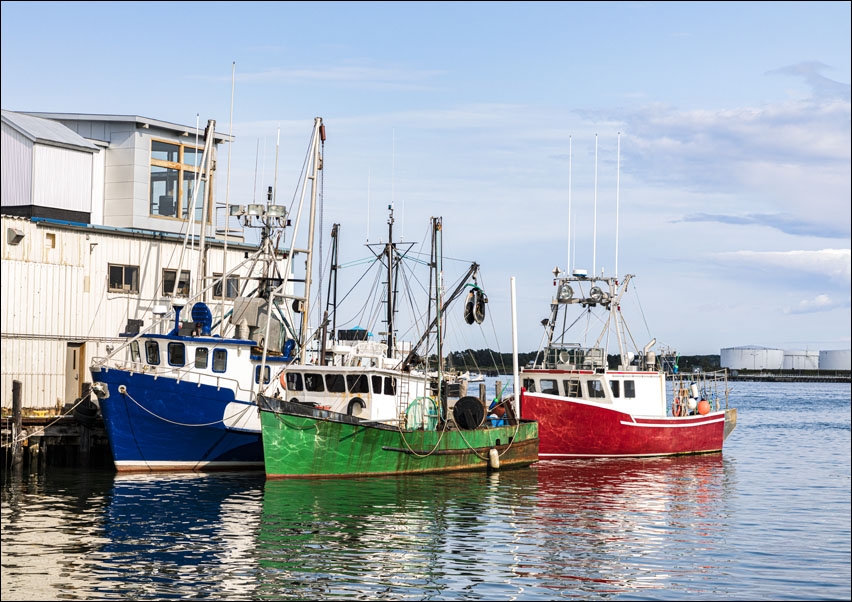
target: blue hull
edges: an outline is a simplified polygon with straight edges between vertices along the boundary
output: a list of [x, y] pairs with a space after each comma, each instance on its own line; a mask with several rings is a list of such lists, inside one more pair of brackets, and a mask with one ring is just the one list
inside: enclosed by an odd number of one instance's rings
[[232, 390], [226, 388], [185, 382], [112, 368], [93, 373], [94, 380], [107, 385], [108, 395], [99, 400], [104, 422], [116, 469], [121, 472], [166, 471], [263, 470], [263, 451], [260, 431], [226, 427], [222, 419], [227, 414], [235, 415], [235, 407], [243, 408], [238, 411], [257, 414], [257, 407], [247, 401], [237, 401]]

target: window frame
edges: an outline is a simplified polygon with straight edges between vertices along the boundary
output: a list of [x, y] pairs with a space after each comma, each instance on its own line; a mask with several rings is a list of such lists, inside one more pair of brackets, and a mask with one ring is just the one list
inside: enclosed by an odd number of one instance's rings
[[[139, 265], [108, 263], [107, 276], [108, 292], [112, 293], [127, 294], [139, 294]], [[121, 269], [121, 287], [113, 286], [113, 278], [112, 273], [114, 269]], [[135, 275], [129, 278], [130, 282], [128, 284], [128, 272], [135, 272]]]
[[[198, 200], [199, 205], [195, 210], [192, 221], [210, 223], [213, 213], [212, 193], [213, 185], [213, 176], [204, 172], [204, 145], [188, 144], [176, 141], [153, 137], [149, 142], [149, 215], [153, 218], [186, 220], [191, 199], [189, 195], [194, 184], [202, 186]], [[160, 202], [171, 202], [171, 211], [164, 213], [160, 212]], [[188, 156], [192, 157], [193, 163], [187, 163]], [[206, 205], [206, 220], [202, 212]], [[198, 165], [194, 164], [198, 156]], [[159, 184], [165, 183], [165, 188]], [[164, 155], [157, 158], [157, 154]]]

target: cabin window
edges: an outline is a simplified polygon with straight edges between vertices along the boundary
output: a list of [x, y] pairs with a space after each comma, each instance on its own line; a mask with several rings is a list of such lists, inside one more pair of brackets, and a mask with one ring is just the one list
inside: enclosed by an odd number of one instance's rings
[[636, 398], [635, 384], [634, 380], [625, 380], [624, 383], [624, 398]]
[[204, 347], [198, 347], [195, 351], [195, 367], [201, 369], [206, 369], [208, 366], [208, 360], [209, 352], [208, 348]]
[[383, 389], [383, 377], [378, 375], [374, 375], [371, 377], [372, 381], [372, 386], [373, 392], [377, 394], [381, 394]]
[[389, 395], [396, 395], [397, 386], [397, 379], [392, 377], [385, 377], [384, 382], [384, 394]]
[[366, 375], [360, 374], [354, 375], [347, 375], [347, 379], [348, 389], [350, 393], [356, 393], [365, 394], [369, 393], [368, 379], [367, 379]]
[[108, 292], [128, 293], [139, 294], [139, 289], [138, 281], [139, 279], [139, 267], [130, 265], [108, 264]]
[[579, 379], [568, 379], [564, 381], [563, 380], [563, 384], [566, 396], [570, 397], [579, 398], [583, 398], [582, 389]]
[[188, 270], [180, 270], [180, 278], [176, 292], [175, 289], [175, 282], [177, 270], [168, 269], [164, 269], [162, 274], [163, 282], [163, 289], [162, 294], [167, 297], [177, 294], [179, 296], [189, 296], [189, 283], [191, 279], [191, 272]]
[[620, 381], [614, 380], [609, 381], [610, 387], [612, 394], [612, 396], [616, 398], [620, 397]]
[[[270, 366], [263, 366], [264, 370], [264, 384], [268, 384], [270, 381]], [[260, 365], [257, 365], [255, 369], [255, 383], [259, 383], [261, 367]]]
[[341, 374], [326, 374], [326, 391], [334, 393], [346, 393], [346, 385], [344, 376]]
[[302, 391], [303, 389], [302, 377], [301, 373], [293, 372], [286, 372], [286, 386], [287, 390], [294, 391]]
[[170, 342], [167, 347], [169, 364], [173, 366], [184, 366], [185, 364], [186, 353], [184, 344], [177, 342]]
[[141, 358], [138, 340], [130, 342], [130, 353], [131, 361], [135, 363], [140, 362]]
[[532, 379], [524, 379], [523, 382], [523, 386], [526, 391], [531, 393], [535, 393], [536, 392], [536, 388], [535, 381]]
[[150, 340], [145, 342], [145, 346], [146, 360], [149, 365], [160, 365], [159, 344], [155, 341]]
[[[226, 299], [234, 299], [239, 296], [239, 277], [229, 277], [225, 279], [226, 283], [225, 291]], [[214, 273], [213, 298], [220, 299], [222, 298], [222, 292], [223, 288], [222, 283], [222, 273]]]
[[587, 380], [588, 397], [593, 398], [605, 398], [605, 394], [602, 381], [598, 380]]
[[212, 368], [213, 372], [219, 372], [217, 373], [225, 372], [227, 368], [227, 351], [224, 349], [214, 349], [213, 351]]
[[321, 374], [311, 373], [306, 373], [304, 376], [305, 388], [307, 391], [314, 392], [324, 392], [323, 378]]
[[554, 379], [541, 379], [540, 384], [540, 388], [542, 393], [549, 394], [558, 395], [558, 382]]
[[[197, 221], [201, 221], [205, 198], [207, 198], [207, 207], [211, 206], [208, 191], [213, 186], [208, 186], [206, 174], [202, 173], [203, 157], [203, 149], [195, 146], [157, 140], [151, 140], [150, 195], [149, 214], [159, 217], [179, 217], [186, 218], [197, 187], [198, 191], [193, 217]], [[208, 215], [213, 212], [208, 209]]]

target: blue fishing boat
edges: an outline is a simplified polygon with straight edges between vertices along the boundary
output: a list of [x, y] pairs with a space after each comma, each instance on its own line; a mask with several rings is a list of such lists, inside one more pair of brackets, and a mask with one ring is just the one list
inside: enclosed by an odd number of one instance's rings
[[[151, 325], [142, 330], [140, 320], [129, 320], [122, 343], [106, 357], [93, 358], [90, 368], [93, 379], [92, 391], [96, 393], [117, 472], [172, 471], [260, 470], [264, 468], [260, 423], [255, 397], [258, 389], [269, 383], [282, 365], [299, 360], [304, 349], [302, 333], [307, 332], [306, 308], [310, 306], [310, 268], [304, 278], [293, 272], [293, 257], [298, 254], [310, 256], [314, 236], [309, 228], [307, 250], [296, 250], [295, 243], [303, 207], [315, 207], [316, 183], [321, 164], [321, 142], [326, 134], [321, 118], [316, 118], [304, 182], [314, 182], [310, 196], [306, 184], [293, 216], [271, 199], [267, 205], [231, 206], [230, 215], [239, 219], [244, 226], [258, 227], [261, 238], [255, 253], [247, 253], [243, 260], [191, 297], [183, 298], [171, 294], [171, 307], [153, 305]], [[228, 312], [217, 323], [206, 300], [218, 286], [218, 297], [224, 297], [222, 289], [233, 286], [239, 289]], [[285, 232], [289, 235], [290, 247], [282, 250]], [[174, 289], [181, 280], [179, 266]]]

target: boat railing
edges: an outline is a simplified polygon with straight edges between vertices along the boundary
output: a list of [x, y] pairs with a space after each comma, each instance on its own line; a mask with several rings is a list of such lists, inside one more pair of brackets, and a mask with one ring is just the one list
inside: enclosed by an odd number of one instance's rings
[[697, 403], [703, 400], [708, 401], [715, 412], [729, 407], [728, 371], [725, 369], [706, 372], [680, 373], [666, 373], [667, 378], [672, 382], [672, 393], [673, 399], [687, 400], [694, 399]]
[[252, 391], [241, 386], [239, 379], [219, 374], [196, 370], [193, 365], [179, 366], [157, 366], [130, 360], [117, 360], [113, 358], [98, 357], [92, 359], [106, 370], [113, 368], [127, 371], [133, 373], [150, 375], [156, 378], [161, 377], [168, 377], [180, 382], [199, 385], [212, 385], [221, 388], [228, 383], [233, 384], [226, 387], [232, 389], [236, 392], [242, 391], [249, 395]]
[[605, 366], [605, 358], [604, 349], [597, 347], [586, 348], [573, 344], [566, 344], [562, 345], [551, 345], [545, 350], [544, 359], [544, 369], [563, 369], [594, 370]]

